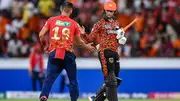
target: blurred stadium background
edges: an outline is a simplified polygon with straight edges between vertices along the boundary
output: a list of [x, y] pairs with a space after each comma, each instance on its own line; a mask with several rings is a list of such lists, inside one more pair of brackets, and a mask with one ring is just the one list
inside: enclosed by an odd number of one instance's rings
[[[127, 44], [123, 46], [119, 46], [119, 50], [121, 70], [119, 77], [123, 78], [123, 82], [118, 91], [118, 97], [121, 99], [138, 99], [136, 100], [121, 100], [124, 101], [142, 101], [139, 99], [153, 99], [148, 101], [158, 101], [154, 99], [162, 99], [162, 101], [170, 101], [176, 99], [180, 99], [180, 25], [180, 0], [114, 0], [118, 6], [118, 10], [116, 15], [122, 27], [123, 27], [133, 20], [135, 16], [139, 18], [139, 21], [126, 32], [126, 36], [128, 40]], [[86, 32], [90, 32], [94, 23], [100, 19], [103, 9], [103, 3], [109, 0], [0, 0], [0, 99], [10, 99], [0, 101], [22, 101], [20, 99], [37, 99], [39, 95], [39, 92], [33, 92], [31, 84], [32, 82], [28, 73], [29, 63], [29, 55], [33, 50], [33, 46], [39, 44], [38, 33], [48, 18], [59, 14], [59, 6], [65, 1], [69, 1], [74, 3], [75, 7], [72, 17], [75, 20], [81, 25], [85, 26]], [[94, 94], [103, 83], [103, 76], [100, 69], [100, 65], [97, 59], [97, 52], [89, 53], [82, 49], [75, 47], [74, 50], [77, 56], [78, 74], [78, 79], [80, 91], [80, 98], [85, 99], [90, 95]], [[67, 99], [69, 98], [67, 86], [65, 89], [65, 93], [59, 93], [60, 81], [63, 78], [59, 77], [54, 84], [52, 89], [51, 98], [60, 99]], [[46, 68], [47, 55], [42, 52], [45, 58], [44, 68]], [[36, 100], [28, 100], [32, 101]], [[16, 99], [18, 100], [11, 100]]]

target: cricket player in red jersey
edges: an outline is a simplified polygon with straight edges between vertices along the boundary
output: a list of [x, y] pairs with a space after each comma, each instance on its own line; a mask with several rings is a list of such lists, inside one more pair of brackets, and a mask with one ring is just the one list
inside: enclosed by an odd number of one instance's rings
[[[116, 20], [115, 15], [117, 8], [116, 9], [116, 5], [113, 1], [109, 1], [104, 4], [104, 10], [102, 18], [96, 23], [92, 29], [91, 33], [89, 35], [85, 34], [82, 34], [82, 36], [87, 43], [91, 43], [93, 42], [99, 44], [99, 50], [98, 48], [99, 53], [98, 55], [103, 73], [104, 77], [104, 82], [103, 86], [96, 94], [96, 96], [88, 97], [89, 101], [104, 101], [107, 97], [108, 101], [118, 101], [117, 92], [117, 87], [120, 85], [121, 79], [119, 78], [118, 77], [120, 69], [119, 61], [118, 48], [119, 44], [125, 44], [127, 39], [124, 36], [125, 33], [123, 29], [119, 26], [119, 22]], [[81, 33], [85, 33], [85, 29], [81, 28]]]
[[34, 45], [34, 48], [32, 53], [30, 54], [29, 58], [30, 62], [29, 60], [30, 67], [29, 68], [29, 73], [32, 79], [32, 83], [33, 91], [37, 91], [36, 82], [38, 80], [40, 84], [40, 89], [42, 89], [42, 87], [44, 79], [44, 65], [43, 67], [44, 63], [43, 54], [41, 53], [41, 49], [39, 44], [35, 44], [37, 45]]
[[[72, 47], [75, 38], [75, 43], [83, 47], [91, 52], [95, 50], [90, 44], [85, 44], [83, 40], [81, 39], [80, 34], [79, 28], [77, 23], [69, 17], [71, 14], [73, 10], [73, 4], [69, 2], [65, 2], [61, 7], [60, 9], [61, 11], [61, 15], [49, 18], [44, 26], [40, 32], [39, 36], [40, 38], [41, 44], [43, 45], [44, 49], [49, 55], [47, 69], [47, 76], [43, 85], [42, 91], [40, 95], [40, 101], [47, 101], [52, 85], [56, 79], [63, 69], [65, 69], [69, 78], [70, 83], [69, 88], [70, 93], [71, 101], [77, 101], [79, 94], [77, 78], [76, 64], [75, 59], [76, 57], [73, 52]], [[47, 39], [45, 37], [47, 32], [49, 32], [49, 40], [45, 40]]]

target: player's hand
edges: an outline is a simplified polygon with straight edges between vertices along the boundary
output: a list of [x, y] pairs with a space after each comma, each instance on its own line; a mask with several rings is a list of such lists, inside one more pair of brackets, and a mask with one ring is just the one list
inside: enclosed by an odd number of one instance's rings
[[48, 55], [49, 51], [49, 45], [46, 45], [44, 48], [45, 53], [47, 53]]
[[124, 45], [126, 43], [127, 39], [126, 37], [122, 37], [122, 38], [118, 40], [119, 44]]
[[87, 46], [87, 48], [86, 49], [90, 52], [94, 52], [95, 51], [95, 47], [91, 46], [93, 43], [86, 44]]
[[83, 26], [79, 26], [79, 29], [81, 34], [85, 34], [86, 32], [85, 31], [85, 27]]
[[121, 28], [117, 30], [117, 36], [116, 37], [118, 40], [122, 38], [122, 36], [123, 38], [125, 33], [123, 29], [124, 28]]

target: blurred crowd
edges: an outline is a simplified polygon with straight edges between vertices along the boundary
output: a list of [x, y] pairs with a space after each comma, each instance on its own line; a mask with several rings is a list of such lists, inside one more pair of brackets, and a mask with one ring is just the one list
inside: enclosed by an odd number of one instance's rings
[[[123, 46], [119, 46], [119, 55], [122, 57], [179, 57], [180, 55], [180, 0], [113, 0], [117, 3], [118, 9], [116, 15], [117, 20], [119, 20], [121, 27], [125, 27], [129, 23], [137, 16], [138, 20], [126, 33], [128, 40], [127, 44]], [[33, 46], [39, 43], [38, 33], [49, 17], [58, 15], [60, 13], [59, 9], [61, 4], [65, 1], [69, 1], [74, 3], [75, 8], [72, 17], [75, 20], [81, 25], [85, 26], [87, 34], [89, 33], [96, 22], [101, 18], [103, 11], [103, 3], [109, 0], [0, 0], [0, 57], [28, 57], [32, 50], [33, 50]], [[96, 57], [98, 52], [90, 53], [75, 46], [74, 50], [77, 56], [84, 57]]]

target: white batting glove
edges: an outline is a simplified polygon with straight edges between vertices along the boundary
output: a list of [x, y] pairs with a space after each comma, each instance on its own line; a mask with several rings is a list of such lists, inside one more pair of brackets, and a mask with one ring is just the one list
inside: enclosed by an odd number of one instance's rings
[[122, 38], [118, 40], [119, 44], [124, 45], [126, 43], [127, 39], [127, 38], [123, 36]]
[[120, 38], [124, 37], [125, 32], [123, 32], [125, 31], [121, 28], [117, 30], [117, 35], [116, 38], [118, 39], [122, 39]]

